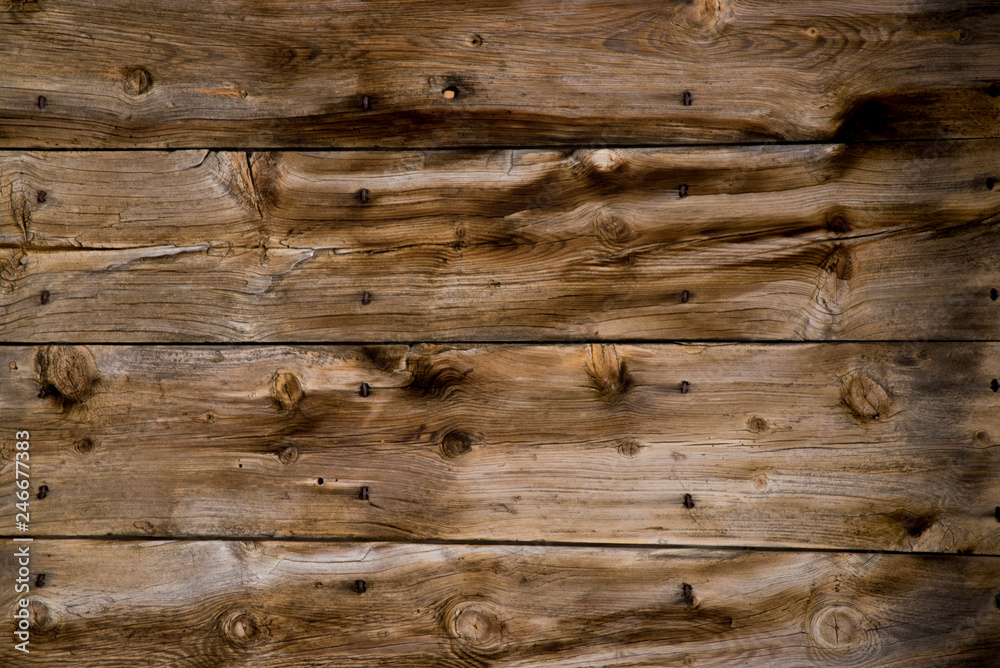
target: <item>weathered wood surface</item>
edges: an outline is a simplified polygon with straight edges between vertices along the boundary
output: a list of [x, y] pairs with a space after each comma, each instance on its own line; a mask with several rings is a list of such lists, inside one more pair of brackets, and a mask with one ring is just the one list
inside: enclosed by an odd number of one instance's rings
[[997, 339], [1000, 304], [992, 298], [1000, 249], [1000, 188], [993, 177], [1000, 159], [1000, 142], [989, 140], [856, 146], [833, 145], [635, 150], [281, 153], [183, 152], [8, 153], [0, 156], [0, 200], [11, 202], [0, 219], [0, 339], [7, 341], [316, 341], [699, 339]]
[[[49, 488], [46, 498], [31, 500], [31, 527], [35, 536], [270, 537], [539, 541], [1000, 553], [1000, 476], [1000, 397], [991, 387], [1000, 351], [995, 344], [883, 344], [530, 346], [208, 347], [7, 347], [0, 349], [0, 406], [9, 429], [31, 428], [31, 484]], [[13, 431], [3, 434], [2, 497], [14, 498]], [[12, 503], [0, 506], [3, 526], [14, 527]]]
[[467, 2], [461, 0], [331, 1], [156, 0], [137, 4], [122, 0], [5, 0], [0, 11], [0, 146], [15, 148], [60, 147], [324, 147], [612, 144], [998, 136], [1000, 123], [1000, 8], [993, 2], [942, 0], [895, 3], [866, 0], [769, 1], [731, 0], [542, 0]]
[[[128, 668], [141, 665], [177, 668], [214, 665], [295, 668], [306, 666], [647, 666], [788, 667], [849, 666], [879, 668], [998, 667], [998, 559], [871, 554], [361, 544], [127, 541], [36, 541], [32, 546], [32, 573], [46, 573], [45, 586], [30, 593], [31, 655], [16, 653], [8, 641], [0, 645], [0, 658], [17, 666]], [[0, 572], [7, 582], [14, 578], [13, 544], [2, 540]], [[0, 597], [5, 620], [11, 620], [15, 596], [7, 586]], [[365, 581], [365, 593], [357, 593], [357, 580]]]

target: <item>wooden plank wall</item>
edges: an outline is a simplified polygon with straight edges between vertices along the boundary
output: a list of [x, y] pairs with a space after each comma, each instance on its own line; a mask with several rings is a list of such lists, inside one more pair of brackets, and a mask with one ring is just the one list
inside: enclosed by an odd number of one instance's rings
[[585, 666], [1000, 667], [1000, 23], [1000, 3], [982, 0], [483, 0], [210, 0], [0, 0], [0, 665], [52, 667]]

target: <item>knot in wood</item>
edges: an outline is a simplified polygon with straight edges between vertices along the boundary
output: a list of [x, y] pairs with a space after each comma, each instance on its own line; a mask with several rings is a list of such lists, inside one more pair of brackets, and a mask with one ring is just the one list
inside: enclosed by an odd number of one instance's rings
[[481, 600], [459, 602], [446, 611], [446, 622], [447, 630], [454, 642], [467, 652], [478, 655], [496, 655], [507, 649], [504, 624], [497, 610], [491, 603]]
[[613, 404], [619, 402], [634, 385], [634, 381], [627, 367], [625, 360], [621, 358], [615, 345], [593, 344], [586, 347], [586, 366], [588, 375], [594, 388], [602, 399]]
[[153, 79], [151, 73], [143, 67], [130, 67], [125, 70], [124, 77], [124, 89], [129, 95], [136, 96], [144, 94], [152, 88], [153, 84]]
[[455, 458], [470, 452], [478, 439], [477, 435], [461, 430], [458, 429], [447, 432], [442, 439], [441, 448], [443, 455], [447, 458]]
[[599, 149], [590, 154], [588, 163], [591, 168], [598, 172], [611, 172], [618, 169], [627, 163], [627, 159], [625, 155], [619, 151], [612, 149]]
[[297, 461], [299, 454], [297, 447], [292, 443], [281, 448], [278, 452], [277, 456], [280, 462], [285, 465], [289, 465]]
[[46, 604], [38, 599], [33, 599], [29, 602], [28, 609], [28, 617], [29, 629], [34, 632], [41, 634], [53, 627], [54, 623], [53, 617], [50, 610]]
[[253, 612], [241, 610], [230, 613], [222, 622], [221, 633], [228, 643], [234, 647], [245, 648], [263, 644], [269, 635], [268, 630], [261, 620]]
[[761, 433], [767, 431], [769, 427], [769, 424], [767, 420], [758, 416], [752, 416], [747, 421], [748, 430], [754, 433]]
[[608, 209], [603, 209], [594, 216], [593, 222], [596, 235], [601, 241], [614, 245], [623, 244], [635, 239], [635, 231], [628, 221], [616, 212]]
[[833, 606], [821, 610], [813, 617], [810, 630], [810, 638], [816, 646], [822, 649], [842, 652], [855, 650], [866, 644], [867, 633], [864, 627], [865, 623], [864, 617], [856, 610], [850, 607], [842, 606]]
[[91, 351], [86, 346], [47, 346], [40, 348], [36, 356], [36, 363], [41, 389], [40, 396], [53, 395], [62, 397], [71, 402], [83, 401], [90, 396], [100, 381], [100, 375]]
[[89, 437], [84, 437], [74, 443], [73, 447], [76, 452], [80, 454], [88, 454], [94, 451], [95, 447], [96, 447], [94, 441]]
[[305, 396], [301, 383], [295, 374], [289, 371], [278, 371], [272, 378], [272, 397], [274, 401], [281, 410], [290, 411], [295, 410]]
[[842, 386], [842, 398], [844, 403], [856, 419], [863, 422], [873, 421], [890, 415], [891, 400], [887, 391], [878, 383], [872, 379], [863, 375], [855, 375], [843, 381]]
[[632, 458], [637, 457], [640, 453], [643, 447], [636, 439], [624, 439], [618, 443], [616, 448], [619, 454], [625, 457]]

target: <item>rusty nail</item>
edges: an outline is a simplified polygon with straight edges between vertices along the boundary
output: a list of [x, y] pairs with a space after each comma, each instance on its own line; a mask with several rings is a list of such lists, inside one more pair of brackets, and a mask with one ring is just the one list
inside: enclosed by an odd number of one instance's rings
[[369, 488], [366, 486], [362, 486], [359, 495], [359, 500], [369, 500]]
[[43, 190], [39, 190], [37, 193], [37, 197], [36, 198], [38, 203], [44, 203], [46, 200], [47, 193]]
[[362, 108], [365, 112], [370, 110], [370, 99], [366, 94], [362, 99]]
[[49, 488], [45, 485], [41, 485], [38, 490], [37, 497], [40, 500], [46, 498]]
[[682, 583], [682, 595], [684, 600], [687, 605], [693, 605], [694, 600], [693, 597], [693, 587], [687, 583]]
[[45, 96], [39, 96], [37, 100], [37, 104], [40, 109], [44, 109], [46, 105], [46, 100]]
[[358, 192], [358, 197], [361, 203], [367, 203], [369, 193], [367, 189], [362, 188]]
[[35, 582], [36, 587], [44, 587], [45, 583], [45, 579], [46, 575], [43, 573], [39, 573], [36, 578], [36, 584]]
[[680, 388], [681, 393], [684, 394], [688, 393], [690, 386], [688, 382], [686, 381], [682, 381]]
[[692, 98], [692, 94], [688, 91], [684, 91], [682, 99], [684, 106], [691, 106], [693, 101]]
[[688, 185], [684, 184], [679, 186], [679, 196], [680, 198], [684, 198], [688, 196]]
[[50, 293], [46, 290], [42, 290], [40, 294], [40, 303], [44, 305], [48, 303], [50, 297]]
[[365, 291], [362, 296], [362, 300], [361, 300], [363, 305], [368, 305], [370, 302], [370, 293], [366, 291]]
[[688, 290], [684, 290], [681, 295], [681, 299], [682, 303], [687, 303], [689, 300], [690, 294]]
[[694, 505], [693, 497], [689, 493], [684, 495], [683, 505], [688, 509], [693, 509]]
[[368, 397], [370, 392], [370, 387], [368, 383], [362, 383], [360, 387], [360, 396], [364, 397]]
[[366, 584], [364, 580], [356, 580], [355, 585], [356, 591], [360, 594], [364, 594], [366, 591]]

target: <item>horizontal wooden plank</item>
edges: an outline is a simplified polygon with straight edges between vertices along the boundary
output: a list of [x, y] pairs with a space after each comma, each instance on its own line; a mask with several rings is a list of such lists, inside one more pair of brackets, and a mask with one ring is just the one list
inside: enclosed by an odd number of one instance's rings
[[0, 222], [0, 341], [316, 341], [696, 339], [997, 339], [1000, 311], [996, 300], [1000, 190], [990, 176], [1000, 160], [1000, 142], [989, 140], [848, 147], [843, 145], [635, 150], [284, 153], [182, 152], [8, 153], [0, 156], [0, 199], [11, 201]]
[[126, 0], [5, 0], [0, 9], [0, 31], [5, 36], [0, 64], [0, 147], [411, 147], [489, 145], [624, 144], [890, 138], [997, 137], [1000, 124], [1000, 10], [994, 2], [942, 0], [896, 3], [861, 0], [772, 1], [542, 0], [464, 2], [460, 0], [326, 1], [155, 0], [137, 5]]
[[[29, 429], [32, 492], [46, 485], [45, 499], [31, 498], [31, 528], [35, 536], [270, 537], [540, 541], [1000, 553], [1000, 477], [1000, 396], [991, 387], [1000, 351], [996, 344], [912, 344], [443, 346], [293, 347], [0, 347], [3, 467], [0, 471], [0, 496], [14, 499], [15, 429]], [[14, 503], [0, 505], [1, 525], [14, 528]]]
[[[186, 667], [212, 665], [296, 668], [307, 666], [689, 666], [796, 668], [826, 666], [889, 667], [996, 666], [1000, 611], [996, 605], [998, 559], [875, 554], [799, 553], [363, 544], [42, 540], [30, 545], [32, 579], [44, 572], [44, 587], [28, 594], [30, 655], [15, 651], [10, 634], [0, 648], [4, 662], [17, 666], [129, 668], [139, 665]], [[0, 554], [0, 574], [11, 583], [16, 573], [15, 546], [7, 539]], [[18, 597], [8, 585], [0, 594], [5, 620], [11, 620]]]

